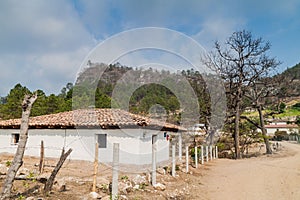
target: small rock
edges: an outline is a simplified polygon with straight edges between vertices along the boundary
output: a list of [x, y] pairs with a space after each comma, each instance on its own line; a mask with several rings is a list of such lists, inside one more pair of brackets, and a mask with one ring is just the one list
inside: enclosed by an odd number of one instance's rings
[[89, 197], [93, 199], [101, 199], [102, 198], [99, 194], [95, 192], [91, 192], [90, 194], [89, 192]]
[[131, 182], [129, 181], [125, 181], [127, 182], [119, 182], [118, 185], [119, 189], [123, 194], [127, 194], [132, 191], [133, 188]]
[[30, 174], [30, 173], [29, 169], [25, 168], [20, 168], [17, 174], [18, 176], [22, 175], [26, 176]]
[[127, 196], [123, 195], [120, 195], [119, 200], [128, 200]]
[[146, 174], [146, 178], [149, 184], [150, 182], [151, 184], [151, 174], [149, 173]]
[[106, 196], [102, 198], [100, 199], [102, 200], [111, 200], [110, 196]]
[[35, 197], [27, 197], [26, 200], [35, 200]]
[[166, 170], [162, 168], [158, 168], [157, 171], [157, 173], [164, 175], [166, 174]]
[[50, 173], [43, 173], [39, 175], [38, 174], [37, 178], [40, 182], [45, 183], [46, 183], [46, 182], [50, 176], [52, 174]]
[[160, 191], [164, 191], [166, 188], [166, 186], [160, 183], [158, 183], [153, 186], [154, 188], [155, 189]]
[[8, 170], [8, 169], [4, 164], [0, 164], [0, 175], [6, 175]]
[[139, 185], [146, 184], [147, 183], [146, 176], [136, 175], [138, 176], [134, 177], [132, 181], [133, 181], [134, 185]]
[[63, 180], [62, 179], [55, 181], [55, 182], [53, 186], [53, 190], [54, 189], [59, 192], [67, 191], [66, 190], [66, 182]]
[[140, 185], [135, 185], [133, 188], [133, 189], [138, 190], [140, 189]]

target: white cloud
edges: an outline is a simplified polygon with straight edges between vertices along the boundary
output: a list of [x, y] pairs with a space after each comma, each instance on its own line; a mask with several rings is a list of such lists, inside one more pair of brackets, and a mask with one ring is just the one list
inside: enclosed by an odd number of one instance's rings
[[0, 96], [6, 95], [13, 86], [19, 82], [27, 86], [32, 90], [39, 89], [44, 89], [47, 93], [58, 92], [68, 82], [74, 80], [77, 71], [82, 61], [89, 51], [95, 44], [95, 40], [82, 23], [76, 11], [68, 1], [53, 1], [49, 2], [45, 1], [0, 1], [0, 25], [1, 29], [0, 34], [0, 64], [1, 72], [0, 76], [2, 84], [0, 86]]
[[201, 25], [202, 29], [196, 34], [192, 37], [194, 38], [202, 45], [208, 49], [210, 49], [216, 40], [220, 41], [224, 41], [227, 38], [235, 31], [239, 29], [245, 25], [244, 21], [241, 19], [233, 19], [221, 17], [215, 17], [209, 18]]
[[[288, 53], [282, 50], [282, 35], [289, 32], [288, 40], [296, 44], [298, 35], [296, 34], [299, 26], [298, 13], [300, 2], [296, 0], [287, 1], [263, 1], [259, 0], [245, 1], [230, 0], [225, 2], [214, 0], [191, 0], [183, 1], [179, 0], [167, 1], [156, 0], [148, 1], [133, 0], [123, 1], [104, 1], [92, 0], [88, 1], [80, 0], [76, 1], [64, 0], [43, 1], [37, 0], [20, 1], [14, 0], [1, 0], [0, 5], [0, 66], [1, 70], [0, 77], [1, 81], [0, 90], [0, 96], [6, 95], [9, 89], [18, 81], [34, 89], [40, 88], [49, 92], [57, 92], [67, 82], [73, 80], [73, 70], [78, 67], [89, 50], [96, 45], [97, 40], [103, 40], [114, 34], [133, 28], [148, 26], [160, 26], [183, 32], [191, 36], [207, 49], [211, 48], [215, 40], [224, 40], [234, 31], [246, 27], [259, 31], [259, 36], [264, 36], [274, 32], [277, 44], [280, 54], [296, 57], [297, 50], [296, 46]], [[119, 45], [107, 50], [110, 54], [117, 54]], [[135, 38], [128, 42], [129, 46], [139, 41]], [[172, 60], [171, 56], [164, 55], [163, 60]], [[268, 26], [269, 22], [279, 24], [275, 26]], [[143, 62], [147, 62], [144, 57], [137, 57]], [[162, 43], [170, 38], [166, 37], [161, 39]], [[147, 36], [150, 40], [154, 35]], [[278, 34], [278, 30], [285, 30]], [[293, 24], [289, 23], [293, 18]], [[129, 63], [131, 58], [127, 57]], [[270, 20], [275, 18], [275, 22]]]

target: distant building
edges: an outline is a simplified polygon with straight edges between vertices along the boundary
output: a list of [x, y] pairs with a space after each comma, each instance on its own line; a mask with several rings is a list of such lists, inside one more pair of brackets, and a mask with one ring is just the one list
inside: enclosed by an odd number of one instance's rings
[[[267, 134], [270, 136], [274, 136], [276, 131], [284, 131], [288, 134], [297, 133], [299, 133], [299, 127], [294, 121], [290, 121], [278, 119], [271, 119], [273, 120], [269, 120], [267, 125], [265, 125], [266, 131], [267, 129]], [[260, 132], [260, 129], [259, 130]]]
[[198, 135], [205, 135], [206, 133], [206, 129], [205, 124], [199, 123], [200, 124], [196, 124], [189, 128], [188, 131], [193, 134]]

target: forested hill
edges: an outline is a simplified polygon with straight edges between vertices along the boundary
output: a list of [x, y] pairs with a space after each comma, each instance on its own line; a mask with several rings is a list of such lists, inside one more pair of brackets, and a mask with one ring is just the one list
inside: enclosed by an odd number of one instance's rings
[[296, 79], [300, 80], [300, 63], [299, 63], [294, 66], [290, 68], [289, 68], [282, 73], [281, 75], [285, 76], [291, 79]]
[[[38, 98], [33, 106], [31, 115], [34, 116], [54, 113], [72, 110], [72, 106], [77, 108], [91, 106], [86, 103], [90, 101], [91, 91], [96, 95], [94, 100], [96, 108], [107, 108], [111, 107], [112, 94], [115, 88], [117, 83], [122, 77], [127, 76], [130, 78], [131, 74], [140, 74], [140, 79], [142, 80], [151, 79], [152, 75], [162, 77], [182, 75], [186, 77], [199, 99], [200, 112], [209, 113], [209, 98], [204, 81], [199, 73], [193, 70], [188, 70], [180, 72], [180, 74], [174, 74], [168, 71], [159, 71], [150, 69], [144, 74], [149, 74], [143, 77], [142, 70], [123, 66], [117, 63], [113, 65], [97, 64], [93, 64], [84, 70], [79, 76], [75, 85], [69, 83], [63, 88], [59, 94], [52, 94], [48, 96], [41, 90], [38, 91]], [[129, 105], [129, 111], [135, 113], [147, 115], [153, 106], [158, 104], [164, 107], [169, 122], [177, 123], [180, 118], [180, 105], [178, 100], [174, 93], [169, 89], [159, 84], [155, 84], [155, 80], [153, 84], [146, 84], [140, 87], [131, 95]], [[25, 87], [18, 83], [9, 93], [6, 97], [1, 97], [0, 110], [0, 118], [5, 119], [21, 117], [21, 104], [24, 94], [32, 92]], [[96, 91], [92, 90], [91, 84], [96, 84]], [[181, 93], [185, 93], [184, 89], [182, 89]], [[76, 99], [74, 106], [74, 95]]]
[[[90, 63], [90, 66], [85, 69], [79, 76], [75, 85], [71, 83], [66, 84], [66, 86], [62, 88], [60, 93], [47, 95], [42, 90], [38, 90], [38, 98], [33, 107], [31, 115], [35, 116], [56, 113], [71, 110], [75, 108], [85, 108], [91, 106], [90, 102], [94, 103], [96, 108], [110, 108], [112, 103], [112, 95], [118, 82], [123, 78], [128, 77], [127, 81], [125, 85], [129, 85], [136, 80], [138, 82], [146, 81], [154, 77], [170, 77], [176, 80], [176, 77], [184, 76], [198, 97], [198, 101], [200, 108], [200, 116], [208, 116], [210, 112], [210, 99], [207, 91], [205, 82], [199, 72], [193, 70], [189, 70], [173, 73], [164, 70], [158, 71], [151, 68], [144, 72], [140, 69], [134, 69], [130, 67], [120, 65], [119, 63], [111, 65], [101, 64], [94, 64]], [[145, 84], [138, 88], [131, 94], [129, 102], [129, 111], [137, 114], [147, 115], [153, 106], [159, 104], [165, 109], [169, 122], [177, 123], [180, 119], [180, 104], [173, 91], [166, 87], [159, 84], [157, 84], [154, 79], [152, 84]], [[11, 90], [7, 96], [0, 98], [0, 118], [5, 119], [21, 117], [21, 103], [25, 94], [31, 92], [27, 87], [17, 83]], [[279, 88], [281, 92], [278, 98], [283, 99], [287, 97], [300, 97], [300, 64], [297, 65], [285, 71], [279, 75], [289, 80], [288, 84], [284, 84]], [[206, 121], [205, 117], [199, 119], [201, 123]], [[90, 101], [90, 96], [96, 97]], [[124, 95], [128, 95], [125, 88]], [[180, 90], [184, 94], [184, 88]], [[177, 87], [180, 89], [180, 83]], [[133, 74], [138, 75], [136, 78]], [[96, 95], [89, 95], [92, 93]]]
[[300, 97], [300, 63], [298, 63], [298, 64], [290, 68], [289, 68], [279, 75], [280, 77], [281, 75], [281, 79], [286, 80], [283, 82], [287, 84], [282, 84], [282, 88], [281, 89], [283, 92], [283, 97], [289, 99], [289, 97]]

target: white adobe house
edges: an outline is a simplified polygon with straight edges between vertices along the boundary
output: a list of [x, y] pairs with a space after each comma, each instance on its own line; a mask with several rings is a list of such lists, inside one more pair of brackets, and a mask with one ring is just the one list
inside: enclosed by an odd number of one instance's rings
[[[169, 146], [168, 135], [172, 133], [184, 131], [180, 127], [172, 124], [156, 121], [118, 109], [86, 109], [41, 116], [31, 117], [29, 123], [29, 135], [26, 148], [25, 155], [40, 156], [40, 147], [42, 139], [45, 147], [45, 157], [60, 157], [62, 148], [68, 149], [72, 147], [73, 151], [69, 157], [73, 159], [93, 161], [95, 149], [96, 141], [98, 142], [99, 152], [99, 162], [107, 163], [111, 163], [113, 158], [113, 143], [119, 143], [120, 150], [119, 159], [121, 164], [147, 165], [151, 164], [152, 154], [152, 139], [154, 135], [157, 143], [157, 163], [169, 161]], [[19, 139], [20, 119], [12, 119], [10, 120], [4, 120], [0, 121], [0, 152], [15, 153]]]
[[188, 128], [188, 131], [193, 134], [198, 135], [206, 135], [206, 129], [205, 124], [201, 123], [197, 124], [194, 124], [192, 127]]
[[294, 122], [289, 123], [285, 120], [280, 120], [276, 119], [269, 122], [269, 124], [265, 125], [266, 131], [267, 129], [267, 134], [270, 136], [274, 136], [276, 131], [286, 131], [287, 134], [298, 133], [299, 133], [299, 128], [297, 124], [293, 123]]

